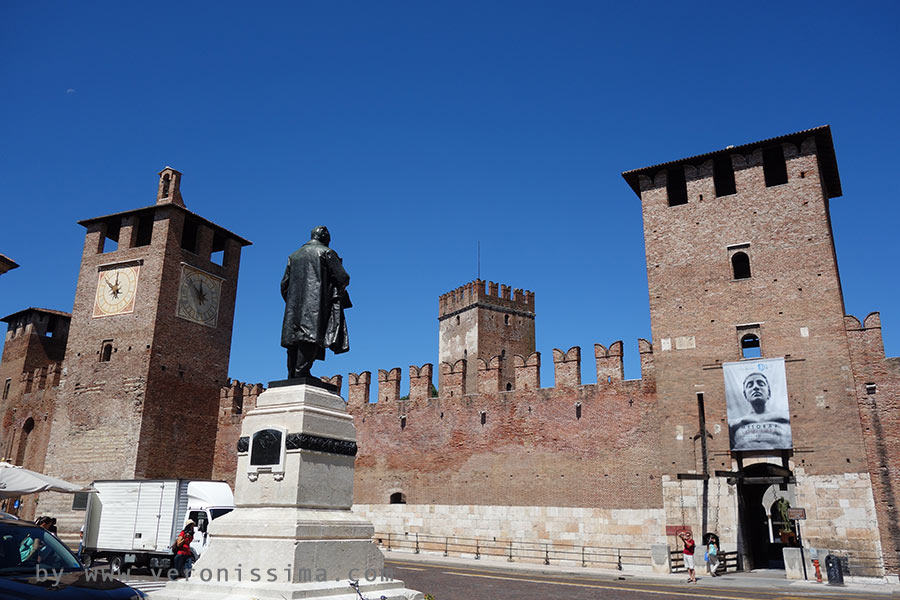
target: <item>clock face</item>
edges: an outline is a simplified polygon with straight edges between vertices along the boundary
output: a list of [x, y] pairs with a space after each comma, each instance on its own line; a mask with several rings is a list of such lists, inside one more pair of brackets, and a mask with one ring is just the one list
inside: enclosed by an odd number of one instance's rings
[[135, 302], [140, 266], [135, 264], [129, 265], [117, 265], [99, 270], [93, 317], [99, 317], [130, 313], [134, 312]]
[[186, 265], [182, 266], [182, 276], [178, 299], [177, 316], [198, 323], [211, 327], [216, 327], [221, 289], [222, 279]]

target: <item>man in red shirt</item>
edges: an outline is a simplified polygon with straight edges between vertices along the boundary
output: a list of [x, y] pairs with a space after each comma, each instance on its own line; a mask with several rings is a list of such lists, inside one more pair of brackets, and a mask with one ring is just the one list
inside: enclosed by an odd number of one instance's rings
[[193, 534], [195, 525], [194, 521], [189, 519], [185, 524], [184, 529], [179, 533], [173, 546], [175, 553], [174, 562], [174, 566], [180, 577], [187, 577], [192, 566], [193, 556], [190, 547], [193, 538]]
[[684, 531], [679, 534], [679, 537], [683, 544], [683, 556], [685, 567], [687, 568], [689, 576], [688, 583], [696, 582], [694, 559], [695, 542], [690, 531]]

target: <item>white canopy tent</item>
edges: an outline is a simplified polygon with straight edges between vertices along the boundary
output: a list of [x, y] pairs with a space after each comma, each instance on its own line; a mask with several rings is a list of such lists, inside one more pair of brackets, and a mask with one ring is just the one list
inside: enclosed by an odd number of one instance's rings
[[0, 499], [12, 498], [23, 495], [48, 491], [67, 493], [86, 492], [91, 491], [89, 488], [45, 475], [5, 462], [0, 462]]

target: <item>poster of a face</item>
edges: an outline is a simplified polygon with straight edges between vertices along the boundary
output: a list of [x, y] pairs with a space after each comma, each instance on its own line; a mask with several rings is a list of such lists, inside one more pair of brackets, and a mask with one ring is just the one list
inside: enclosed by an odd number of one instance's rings
[[767, 450], [792, 448], [792, 436], [790, 424], [784, 358], [723, 363], [728, 423], [732, 450]]

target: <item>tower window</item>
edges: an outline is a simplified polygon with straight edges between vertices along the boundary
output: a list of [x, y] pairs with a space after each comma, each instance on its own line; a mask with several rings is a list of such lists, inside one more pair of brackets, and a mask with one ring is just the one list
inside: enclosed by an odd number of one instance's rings
[[109, 362], [111, 359], [111, 355], [113, 351], [113, 346], [111, 341], [105, 341], [102, 346], [101, 353], [100, 362]]
[[116, 251], [118, 248], [118, 244], [120, 228], [120, 223], [116, 221], [106, 222], [105, 232], [103, 232], [102, 239], [101, 253], [107, 253]]
[[736, 187], [733, 166], [730, 156], [721, 156], [714, 159], [714, 180], [715, 192], [717, 197], [732, 195], [736, 193]]
[[510, 317], [508, 314], [504, 316], [504, 319], [505, 325], [509, 325], [510, 323]]
[[192, 220], [186, 219], [183, 226], [181, 245], [182, 249], [192, 252], [196, 252], [197, 239], [198, 235], [198, 223]]
[[766, 187], [770, 187], [785, 184], [788, 180], [786, 165], [782, 146], [778, 145], [773, 147], [764, 149], [763, 154], [763, 164]]
[[48, 321], [45, 336], [53, 338], [56, 326], [56, 318], [52, 316], [48, 316]]
[[667, 184], [668, 206], [676, 206], [688, 203], [687, 190], [684, 169], [683, 165], [681, 165], [667, 169]]
[[395, 492], [390, 495], [390, 504], [406, 504], [406, 498], [404, 494], [400, 492]]
[[458, 314], [456, 317], [456, 324], [459, 325], [460, 323], [460, 317]]
[[225, 260], [224, 261], [225, 254], [226, 238], [221, 232], [216, 231], [213, 237], [213, 241], [212, 252], [210, 257], [210, 261], [221, 266], [224, 266]]
[[170, 175], [166, 174], [163, 178], [163, 184], [162, 197], [165, 198], [169, 196], [170, 192]]
[[154, 215], [150, 213], [138, 217], [137, 221], [137, 225], [134, 232], [134, 247], [139, 247], [151, 245], [154, 220]]
[[2, 397], [4, 400], [8, 398], [11, 385], [11, 378], [7, 378], [5, 382]]
[[757, 358], [761, 357], [760, 339], [759, 339], [758, 335], [751, 333], [747, 333], [741, 339], [741, 348], [742, 358]]
[[511, 391], [512, 389], [512, 385], [511, 383], [507, 383], [506, 386], [506, 391]]
[[731, 258], [733, 274], [733, 279], [746, 279], [751, 277], [751, 273], [749, 256], [744, 252], [739, 251], [734, 253]]

